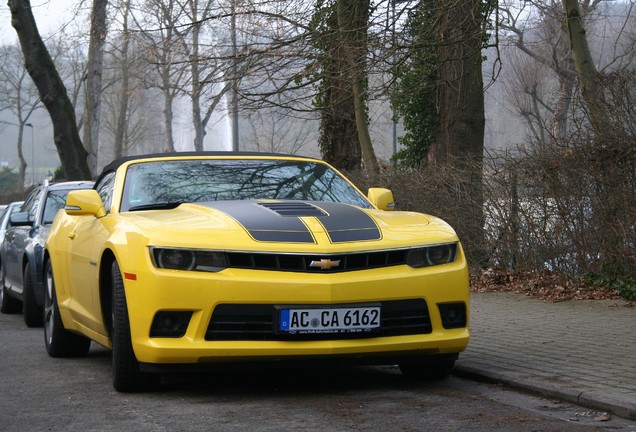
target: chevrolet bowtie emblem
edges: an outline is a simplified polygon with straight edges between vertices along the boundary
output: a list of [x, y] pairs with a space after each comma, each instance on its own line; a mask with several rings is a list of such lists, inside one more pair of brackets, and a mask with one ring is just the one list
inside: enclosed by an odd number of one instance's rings
[[331, 269], [340, 265], [340, 260], [321, 259], [320, 261], [311, 261], [310, 266], [311, 267], [316, 267], [325, 270]]

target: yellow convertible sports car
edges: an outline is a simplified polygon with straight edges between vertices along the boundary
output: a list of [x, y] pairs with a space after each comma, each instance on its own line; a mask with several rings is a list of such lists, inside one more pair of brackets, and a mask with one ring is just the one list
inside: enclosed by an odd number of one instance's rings
[[54, 357], [87, 355], [91, 340], [112, 349], [113, 386], [119, 391], [144, 391], [158, 387], [162, 373], [210, 368], [218, 363], [331, 360], [370, 364], [398, 364], [404, 376], [439, 379], [451, 374], [457, 355], [466, 348], [469, 339], [468, 324], [469, 283], [467, 265], [460, 242], [450, 226], [436, 217], [412, 212], [394, 212], [391, 191], [373, 187], [366, 196], [328, 164], [315, 159], [271, 154], [202, 152], [138, 156], [116, 160], [104, 168], [93, 189], [72, 191], [52, 226], [45, 248], [44, 332], [47, 352]]

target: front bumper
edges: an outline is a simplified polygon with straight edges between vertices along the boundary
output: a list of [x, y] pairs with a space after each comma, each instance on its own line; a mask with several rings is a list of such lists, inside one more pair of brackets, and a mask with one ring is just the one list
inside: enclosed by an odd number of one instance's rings
[[[124, 278], [130, 321], [133, 346], [137, 358], [142, 364], [169, 365], [204, 364], [243, 361], [326, 358], [373, 360], [458, 353], [466, 348], [469, 338], [468, 325], [469, 283], [465, 261], [460, 260], [454, 263], [430, 268], [414, 269], [404, 265], [377, 269], [330, 274], [311, 274], [287, 272], [229, 269], [216, 273], [164, 270], [157, 269], [149, 265], [146, 270]], [[430, 328], [426, 333], [391, 336], [337, 339], [322, 337], [318, 340], [209, 340], [209, 325], [216, 307], [229, 304], [236, 305], [349, 305], [407, 300], [423, 299], [428, 307]], [[192, 314], [182, 337], [150, 337], [152, 322], [156, 314], [162, 311], [188, 311]], [[459, 328], [444, 328], [439, 306], [451, 303], [464, 303], [466, 312], [466, 326]]]

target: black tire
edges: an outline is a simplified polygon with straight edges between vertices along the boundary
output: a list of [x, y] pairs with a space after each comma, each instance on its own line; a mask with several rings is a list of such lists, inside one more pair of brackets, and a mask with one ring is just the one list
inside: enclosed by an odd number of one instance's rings
[[442, 380], [450, 376], [454, 369], [455, 363], [455, 358], [443, 358], [438, 360], [434, 359], [420, 361], [400, 363], [399, 367], [403, 376], [410, 379], [422, 381], [435, 381]]
[[23, 285], [23, 312], [25, 324], [29, 327], [41, 327], [43, 324], [43, 308], [39, 306], [35, 298], [33, 282], [31, 271], [31, 264], [27, 262], [24, 272]]
[[[14, 298], [10, 296], [7, 289], [4, 285], [4, 278], [0, 283], [3, 285], [0, 289], [0, 312], [4, 314], [12, 314], [19, 313], [22, 307], [21, 302]], [[0, 278], [2, 274], [2, 267], [0, 262]]]
[[112, 344], [112, 376], [114, 388], [120, 392], [140, 392], [156, 390], [159, 386], [161, 378], [160, 374], [150, 373], [140, 371], [139, 364], [135, 356], [131, 341], [130, 324], [122, 276], [117, 262], [113, 262], [111, 270], [112, 292], [112, 330], [111, 334]]
[[79, 357], [87, 355], [90, 348], [91, 340], [83, 336], [66, 330], [60, 316], [51, 262], [49, 261], [45, 265], [44, 281], [45, 285], [44, 298], [44, 332], [45, 346], [48, 354], [52, 357]]

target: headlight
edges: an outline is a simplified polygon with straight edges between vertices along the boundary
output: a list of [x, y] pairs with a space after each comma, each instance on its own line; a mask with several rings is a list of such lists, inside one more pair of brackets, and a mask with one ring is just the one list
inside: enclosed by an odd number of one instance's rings
[[409, 249], [407, 257], [407, 264], [412, 267], [417, 268], [439, 265], [449, 263], [455, 261], [457, 252], [457, 243], [449, 243], [419, 248]]
[[173, 248], [163, 248], [151, 247], [151, 254], [154, 264], [157, 268], [179, 270], [189, 270], [200, 271], [217, 272], [227, 267], [227, 261], [224, 252]]

